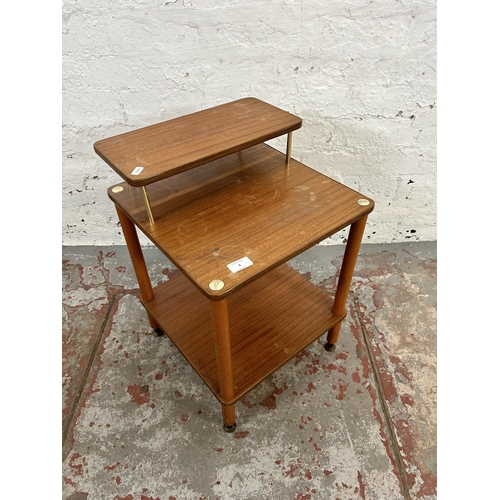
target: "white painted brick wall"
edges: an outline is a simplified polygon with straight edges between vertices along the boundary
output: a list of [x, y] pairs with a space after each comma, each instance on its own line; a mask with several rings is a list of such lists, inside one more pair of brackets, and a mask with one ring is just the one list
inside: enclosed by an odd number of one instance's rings
[[[303, 127], [294, 134], [293, 157], [376, 200], [376, 207], [369, 219], [364, 241], [380, 243], [436, 239], [436, 0], [317, 0], [64, 0], [63, 15], [63, 245], [95, 245], [124, 244], [114, 208], [106, 193], [107, 187], [122, 180], [93, 152], [94, 141], [246, 96], [254, 96], [303, 117]], [[345, 231], [323, 243], [339, 243], [347, 236]], [[284, 152], [285, 142], [282, 138], [269, 142]]]

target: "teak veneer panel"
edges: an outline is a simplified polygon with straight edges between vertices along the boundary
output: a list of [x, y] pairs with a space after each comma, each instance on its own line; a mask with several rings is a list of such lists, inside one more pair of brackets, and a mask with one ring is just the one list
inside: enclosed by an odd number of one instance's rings
[[155, 298], [142, 303], [220, 401], [225, 404], [232, 404], [265, 378], [318, 338], [335, 324], [342, 320], [344, 316], [336, 316], [331, 312], [333, 300], [321, 290], [285, 263], [244, 288], [240, 292], [229, 297], [228, 304], [234, 387], [234, 397], [226, 401], [220, 396], [214, 347], [214, 336], [211, 319], [209, 301], [181, 274], [155, 288]]
[[[94, 147], [97, 154], [128, 183], [133, 186], [144, 186], [232, 153], [296, 130], [302, 126], [302, 119], [294, 115], [255, 98], [246, 98], [125, 133], [95, 142]], [[130, 175], [137, 166], [144, 167], [140, 175]]]
[[[213, 300], [225, 298], [246, 284], [349, 225], [373, 210], [374, 204], [370, 199], [368, 206], [361, 206], [357, 201], [365, 196], [292, 159], [288, 168], [284, 160], [284, 155], [267, 145], [259, 144], [248, 149], [214, 161], [199, 169], [190, 170], [148, 186], [148, 191], [155, 220], [150, 224], [145, 210], [140, 190], [122, 183], [123, 191], [114, 194], [109, 188], [108, 195], [134, 222], [205, 295]], [[252, 261], [253, 265], [236, 273], [230, 271], [226, 265], [246, 256]], [[208, 286], [213, 279], [221, 279], [226, 284], [221, 291], [211, 291]]]

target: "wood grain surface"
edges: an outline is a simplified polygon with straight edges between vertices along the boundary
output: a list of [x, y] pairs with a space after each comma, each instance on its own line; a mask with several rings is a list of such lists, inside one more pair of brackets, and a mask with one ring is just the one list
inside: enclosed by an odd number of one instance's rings
[[148, 301], [142, 301], [147, 310], [155, 319], [220, 401], [225, 404], [231, 404], [319, 337], [334, 325], [342, 320], [344, 316], [335, 316], [331, 311], [333, 299], [286, 264], [275, 269], [228, 298], [228, 311], [234, 392], [221, 393], [214, 344], [214, 337], [209, 302], [182, 274], [154, 288], [155, 298]]
[[[144, 186], [178, 173], [201, 165], [213, 160], [293, 131], [301, 127], [303, 121], [299, 117], [254, 98], [246, 98], [132, 131], [96, 142], [93, 147], [96, 153], [126, 181], [133, 186]], [[138, 167], [143, 167], [142, 171], [137, 175], [131, 174]]]
[[[375, 204], [370, 199], [368, 207], [359, 205], [358, 200], [364, 196], [292, 159], [288, 168], [284, 163], [284, 155], [267, 145], [261, 144], [207, 164], [203, 168], [190, 170], [148, 186], [155, 221], [152, 225], [148, 219], [139, 189], [121, 183], [123, 190], [119, 193], [108, 190], [109, 196], [180, 270], [206, 295], [213, 300], [224, 298], [259, 276], [297, 255], [372, 211]], [[247, 256], [254, 264], [236, 273], [230, 271], [227, 265]], [[222, 280], [225, 287], [215, 292], [209, 288], [209, 282], [216, 279]]]

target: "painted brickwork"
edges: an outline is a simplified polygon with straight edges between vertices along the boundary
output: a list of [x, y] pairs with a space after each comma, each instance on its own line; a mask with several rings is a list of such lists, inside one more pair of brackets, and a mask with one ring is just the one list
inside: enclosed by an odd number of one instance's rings
[[[383, 243], [436, 239], [436, 0], [352, 0], [348, 1], [272, 0], [261, 1], [199, 0], [65, 0], [63, 12], [63, 245], [95, 245], [124, 244], [114, 209], [105, 192], [110, 185], [121, 180], [93, 151], [93, 142], [106, 137], [247, 96], [256, 97], [303, 117], [303, 127], [294, 134], [293, 157], [376, 200], [376, 209], [370, 217], [365, 235], [366, 242]], [[341, 243], [347, 234], [343, 232], [323, 243]], [[283, 151], [285, 139], [277, 139], [269, 143]]]

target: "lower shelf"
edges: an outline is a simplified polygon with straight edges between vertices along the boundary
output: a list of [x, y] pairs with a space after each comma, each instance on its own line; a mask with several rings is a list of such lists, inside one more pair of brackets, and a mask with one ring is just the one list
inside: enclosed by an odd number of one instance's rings
[[344, 316], [336, 316], [331, 312], [333, 301], [330, 297], [286, 264], [271, 271], [229, 297], [228, 302], [234, 387], [234, 397], [230, 400], [225, 400], [220, 397], [209, 301], [182, 274], [156, 287], [154, 299], [142, 303], [208, 386], [221, 403], [232, 404], [247, 392], [344, 318]]

